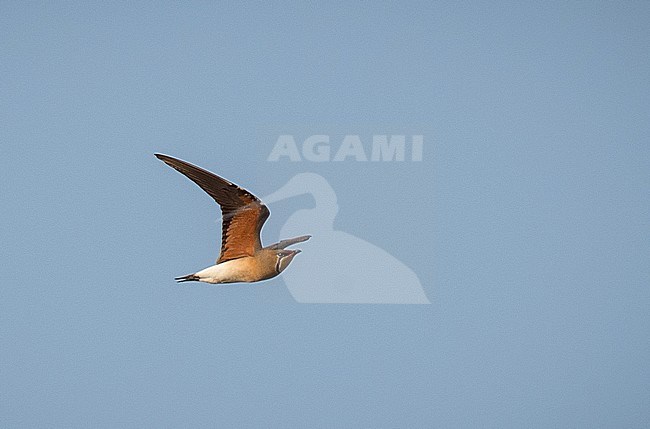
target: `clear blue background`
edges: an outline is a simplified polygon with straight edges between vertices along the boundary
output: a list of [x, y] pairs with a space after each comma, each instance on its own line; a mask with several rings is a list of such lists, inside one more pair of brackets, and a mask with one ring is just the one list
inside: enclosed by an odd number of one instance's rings
[[[0, 6], [0, 282], [0, 427], [555, 427], [647, 427], [650, 423], [650, 60], [649, 2], [381, 3], [361, 5], [252, 4], [231, 7], [210, 2], [175, 3], [169, 2], [3, 2]], [[175, 285], [171, 278], [206, 266], [215, 259], [219, 240], [217, 207], [197, 187], [152, 157], [158, 151], [178, 156], [220, 173], [261, 196], [276, 190], [298, 171], [313, 171], [325, 176], [337, 190], [341, 209], [335, 227], [363, 238], [398, 256], [418, 273], [432, 306], [301, 305], [294, 302], [280, 278], [258, 285]], [[381, 133], [394, 131], [425, 134], [424, 160], [420, 163], [270, 163], [265, 160], [279, 134]], [[293, 209], [314, 203], [304, 197], [275, 204], [263, 238], [272, 241]]]

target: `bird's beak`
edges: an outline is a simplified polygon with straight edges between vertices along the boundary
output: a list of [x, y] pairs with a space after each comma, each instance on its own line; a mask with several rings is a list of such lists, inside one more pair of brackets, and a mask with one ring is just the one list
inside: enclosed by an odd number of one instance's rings
[[299, 249], [293, 249], [289, 255], [287, 257], [290, 262], [298, 253], [301, 253], [301, 250]]

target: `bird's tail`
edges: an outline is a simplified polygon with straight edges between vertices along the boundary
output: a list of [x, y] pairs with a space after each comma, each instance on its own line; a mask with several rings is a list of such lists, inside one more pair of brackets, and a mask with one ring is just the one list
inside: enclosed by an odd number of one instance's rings
[[199, 281], [199, 277], [194, 274], [190, 274], [184, 276], [176, 277], [175, 280], [180, 283], [180, 282], [195, 281]]

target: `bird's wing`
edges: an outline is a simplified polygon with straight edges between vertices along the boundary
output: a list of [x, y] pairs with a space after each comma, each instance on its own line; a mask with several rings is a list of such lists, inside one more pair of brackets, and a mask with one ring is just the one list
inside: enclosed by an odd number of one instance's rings
[[306, 241], [311, 238], [311, 235], [305, 235], [303, 236], [297, 237], [289, 239], [281, 240], [280, 242], [267, 246], [266, 249], [270, 249], [275, 250], [284, 249], [289, 246], [297, 243]]
[[222, 240], [221, 251], [217, 263], [252, 255], [261, 248], [260, 231], [269, 214], [269, 210], [259, 199], [249, 192], [226, 180], [208, 171], [181, 160], [161, 154], [155, 154], [155, 156], [193, 181], [207, 193], [220, 205], [222, 212]]

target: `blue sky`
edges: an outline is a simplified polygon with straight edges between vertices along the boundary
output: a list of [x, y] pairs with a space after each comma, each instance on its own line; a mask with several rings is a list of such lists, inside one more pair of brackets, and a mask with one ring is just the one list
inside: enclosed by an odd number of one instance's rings
[[[228, 6], [210, 2], [171, 3], [3, 2], [0, 6], [0, 227], [2, 246], [0, 313], [0, 424], [4, 427], [263, 427], [646, 427], [650, 418], [650, 313], [650, 200], [650, 62], [648, 58], [650, 7], [647, 2], [489, 3], [330, 4], [319, 6], [285, 3]], [[218, 248], [218, 212], [209, 197], [154, 158], [153, 152], [169, 153], [210, 169], [262, 196], [274, 192], [298, 172], [313, 172], [325, 177], [337, 192], [339, 211], [335, 226], [391, 252], [416, 272], [432, 305], [323, 305], [295, 303], [280, 277], [258, 285], [175, 285], [172, 278], [212, 264]], [[368, 136], [385, 133], [425, 135], [422, 162], [359, 163], [267, 162], [278, 135], [331, 134], [334, 148], [343, 134]], [[314, 203], [304, 196], [274, 204], [262, 238], [276, 241], [283, 222], [296, 210]]]

